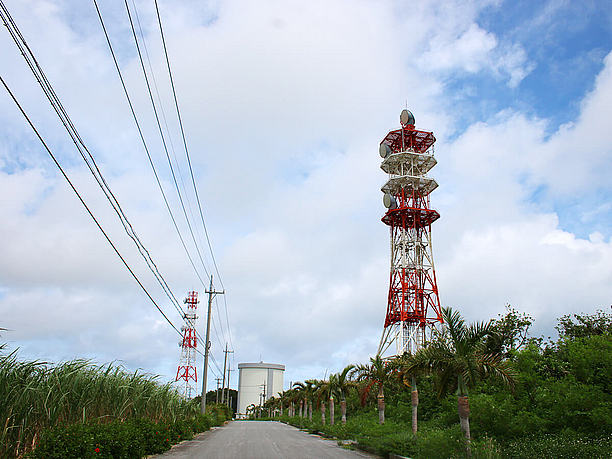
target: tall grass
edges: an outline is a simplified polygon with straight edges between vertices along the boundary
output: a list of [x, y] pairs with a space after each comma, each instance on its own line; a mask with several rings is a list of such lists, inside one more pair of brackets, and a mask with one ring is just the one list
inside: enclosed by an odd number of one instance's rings
[[107, 422], [117, 419], [122, 420], [138, 417], [147, 418], [154, 421], [173, 421], [197, 414], [197, 407], [186, 400], [169, 384], [160, 384], [155, 376], [138, 372], [130, 373], [117, 364], [95, 365], [86, 360], [76, 360], [54, 365], [39, 361], [19, 361], [14, 353], [0, 356], [0, 457], [19, 456], [32, 449], [44, 428], [65, 424], [90, 421]]

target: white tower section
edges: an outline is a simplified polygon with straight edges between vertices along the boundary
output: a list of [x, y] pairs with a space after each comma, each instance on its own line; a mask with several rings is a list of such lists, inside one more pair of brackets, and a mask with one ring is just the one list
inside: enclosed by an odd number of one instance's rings
[[246, 417], [247, 407], [251, 405], [259, 406], [272, 397], [277, 397], [283, 390], [285, 365], [260, 362], [258, 363], [242, 363], [238, 364], [239, 373], [237, 418], [242, 418]]

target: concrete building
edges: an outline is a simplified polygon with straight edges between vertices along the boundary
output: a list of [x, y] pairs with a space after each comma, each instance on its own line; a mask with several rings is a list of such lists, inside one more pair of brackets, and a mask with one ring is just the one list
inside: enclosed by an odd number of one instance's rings
[[277, 397], [279, 393], [283, 391], [285, 365], [260, 362], [258, 363], [242, 363], [238, 364], [239, 373], [237, 418], [241, 418], [246, 416], [247, 407], [252, 404], [258, 406], [267, 400], [272, 397]]

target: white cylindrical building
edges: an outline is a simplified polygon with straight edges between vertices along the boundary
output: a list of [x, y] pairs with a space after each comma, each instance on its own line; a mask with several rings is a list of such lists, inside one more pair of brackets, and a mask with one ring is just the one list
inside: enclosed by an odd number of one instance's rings
[[239, 373], [238, 392], [238, 404], [236, 416], [240, 418], [246, 417], [246, 411], [248, 406], [253, 405], [258, 406], [267, 400], [272, 397], [277, 397], [283, 390], [285, 365], [260, 362], [258, 363], [242, 363], [238, 364]]

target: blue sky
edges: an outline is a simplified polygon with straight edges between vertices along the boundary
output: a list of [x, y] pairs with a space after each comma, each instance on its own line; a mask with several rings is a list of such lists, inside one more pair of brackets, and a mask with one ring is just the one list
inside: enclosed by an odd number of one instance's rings
[[[414, 113], [417, 127], [435, 133], [437, 165], [430, 173], [439, 183], [430, 200], [442, 216], [433, 226], [434, 254], [442, 304], [458, 308], [469, 321], [496, 317], [508, 303], [536, 318], [534, 332], [551, 335], [557, 316], [609, 306], [612, 293], [612, 131], [612, 14], [609, 2], [448, 1], [438, 2], [301, 1], [213, 2], [162, 0], [160, 6], [192, 160], [216, 258], [226, 286], [235, 363], [260, 359], [287, 365], [286, 381], [320, 376], [365, 359], [376, 350], [385, 313], [389, 264], [389, 231], [382, 222], [381, 186], [385, 181], [376, 147], [389, 130], [398, 128], [399, 111], [407, 105]], [[0, 96], [0, 277], [0, 326], [11, 330], [2, 336], [24, 356], [54, 361], [86, 356], [101, 362], [120, 360], [130, 369], [141, 368], [172, 379], [179, 356], [176, 338], [116, 260], [4, 92]], [[172, 226], [133, 123], [91, 2], [71, 0], [15, 0], [6, 3], [131, 220], [178, 297], [193, 289], [204, 291], [192, 270]], [[83, 164], [4, 29], [0, 34], [1, 72], [119, 246], [174, 321], [178, 321], [94, 186]], [[163, 186], [183, 232], [187, 232], [154, 122], [124, 10], [112, 1], [99, 2]], [[188, 173], [172, 105], [152, 2], [136, 1], [168, 122], [179, 169]], [[218, 362], [229, 336], [222, 306], [216, 317], [212, 351]], [[195, 225], [208, 270], [212, 269], [201, 226]], [[193, 195], [186, 191], [189, 212], [196, 212]]]
[[520, 45], [525, 52], [530, 70], [517, 87], [508, 87], [489, 74], [475, 75], [450, 75], [449, 82], [451, 92], [465, 95], [464, 104], [472, 110], [470, 121], [486, 118], [503, 109], [510, 108], [523, 111], [548, 120], [548, 132], [553, 132], [562, 124], [572, 121], [579, 115], [580, 103], [585, 93], [593, 89], [595, 77], [603, 67], [603, 59], [610, 49], [612, 38], [610, 4], [606, 2], [577, 2], [557, 1], [543, 2], [521, 1], [505, 1], [482, 9], [475, 22], [495, 35], [500, 43], [510, 45]]

